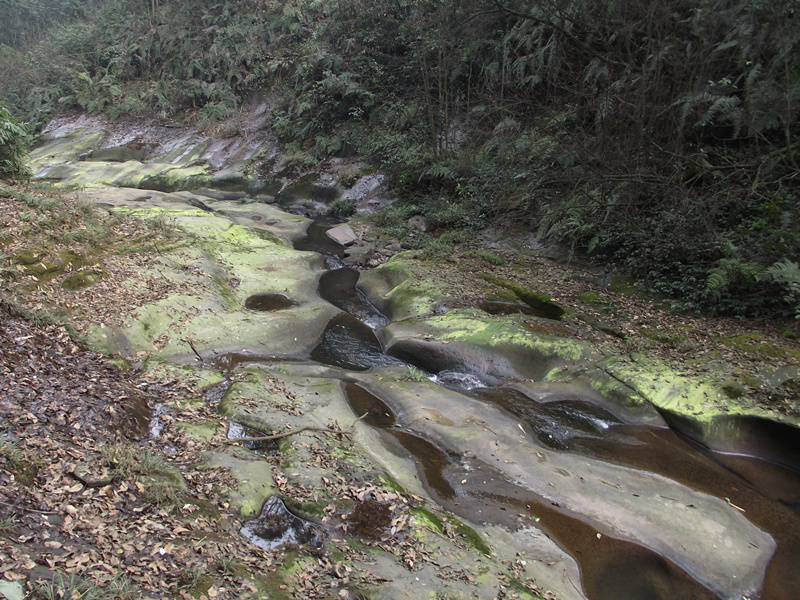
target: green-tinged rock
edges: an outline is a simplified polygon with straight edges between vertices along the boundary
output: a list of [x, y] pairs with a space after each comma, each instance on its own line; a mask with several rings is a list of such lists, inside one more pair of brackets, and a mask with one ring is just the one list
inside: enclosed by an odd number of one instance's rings
[[6, 600], [22, 600], [26, 597], [26, 593], [21, 582], [13, 582], [0, 580], [0, 596]]
[[85, 271], [81, 271], [70, 274], [62, 281], [61, 287], [66, 290], [71, 291], [78, 291], [89, 287], [99, 282], [103, 279], [104, 275], [103, 271], [93, 270], [89, 270]]
[[[690, 572], [702, 583], [724, 596], [746, 593], [758, 588], [775, 547], [775, 541], [723, 500], [702, 493], [660, 475], [621, 466], [583, 455], [577, 461], [572, 453], [556, 451], [539, 443], [519, 421], [495, 406], [428, 382], [394, 382], [380, 384], [382, 399], [394, 410], [405, 429], [435, 445], [446, 456], [461, 456], [467, 448], [475, 466], [490, 465], [500, 473], [496, 480], [513, 482], [514, 489], [525, 489], [548, 506], [569, 506], [570, 513], [589, 523], [604, 535], [612, 535], [652, 549]], [[377, 389], [376, 375], [365, 376], [372, 389]], [[469, 485], [470, 471], [464, 471], [462, 484]], [[452, 468], [458, 468], [454, 459]]]
[[542, 294], [538, 294], [519, 285], [510, 281], [501, 279], [489, 274], [481, 274], [480, 277], [486, 281], [493, 284], [510, 290], [523, 302], [533, 309], [540, 313], [544, 317], [558, 320], [567, 312], [563, 308], [556, 303], [551, 301], [549, 296]]
[[574, 338], [535, 332], [524, 326], [525, 319], [518, 315], [488, 317], [480, 311], [464, 310], [453, 310], [444, 315], [425, 319], [393, 323], [384, 330], [385, 343], [390, 353], [403, 359], [428, 372], [436, 372], [459, 365], [478, 375], [486, 375], [500, 379], [541, 378], [560, 365], [590, 361], [597, 358], [592, 345]]
[[79, 157], [85, 161], [120, 162], [136, 161], [141, 162], [144, 158], [144, 147], [140, 142], [136, 141], [135, 142], [118, 146], [95, 149]]
[[223, 427], [219, 421], [207, 421], [202, 423], [180, 423], [177, 425], [179, 429], [183, 430], [189, 436], [197, 440], [205, 442], [210, 442], [215, 435], [223, 430]]
[[23, 266], [33, 265], [43, 260], [47, 255], [47, 251], [43, 249], [25, 248], [27, 249], [20, 249], [11, 255], [11, 262]]
[[217, 370], [208, 369], [193, 365], [181, 365], [168, 361], [156, 358], [151, 358], [143, 363], [140, 369], [140, 374], [163, 380], [174, 380], [179, 381], [198, 389], [204, 390], [225, 381], [225, 376]]
[[240, 161], [216, 172], [210, 179], [210, 184], [216, 189], [231, 191], [247, 191], [251, 183], [251, 178], [248, 172], [247, 161]]
[[247, 457], [247, 451], [233, 448], [228, 452], [208, 452], [204, 455], [204, 459], [209, 466], [225, 468], [236, 478], [236, 487], [229, 492], [231, 505], [237, 510], [240, 519], [247, 520], [256, 517], [260, 512], [264, 503], [268, 497], [278, 492], [273, 482], [272, 468], [269, 463], [256, 457]]
[[419, 273], [419, 263], [407, 257], [407, 253], [400, 253], [395, 255], [386, 263], [377, 268], [362, 272], [358, 286], [381, 311], [390, 315], [393, 321], [425, 317], [435, 313], [449, 298], [443, 291], [443, 287], [438, 280]]
[[65, 164], [76, 161], [84, 154], [102, 143], [105, 137], [105, 132], [97, 132], [93, 133], [82, 130], [78, 130], [62, 137], [49, 139], [43, 144], [31, 151], [28, 164], [31, 171], [36, 177], [47, 177], [47, 175], [39, 175], [40, 170], [49, 166]]
[[210, 139], [203, 139], [196, 134], [189, 134], [183, 136], [178, 140], [169, 145], [169, 149], [162, 153], [151, 157], [150, 161], [156, 163], [160, 163], [183, 166], [188, 166], [201, 159], [204, 154], [212, 143]]
[[744, 335], [725, 337], [720, 337], [720, 342], [727, 346], [744, 352], [759, 358], [767, 358], [783, 360], [790, 359], [796, 361], [800, 358], [800, 350], [783, 346], [778, 346], [771, 343], [762, 335], [758, 333], [749, 333]]
[[180, 190], [200, 188], [209, 185], [211, 178], [206, 165], [195, 165], [184, 167], [170, 167], [162, 169], [160, 172], [144, 179], [139, 184], [139, 188], [166, 192]]

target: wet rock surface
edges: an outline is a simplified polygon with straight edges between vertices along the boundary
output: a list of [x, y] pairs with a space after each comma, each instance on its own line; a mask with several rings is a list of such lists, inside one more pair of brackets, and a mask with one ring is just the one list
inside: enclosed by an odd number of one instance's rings
[[[167, 188], [198, 186], [220, 168], [226, 182], [238, 185], [233, 146], [215, 150], [218, 160], [191, 164], [215, 144], [179, 136], [157, 154], [177, 167], [96, 160], [65, 166], [54, 161], [84, 154], [106, 135], [97, 130], [95, 139], [53, 138], [49, 150], [57, 159], [35, 154], [42, 176], [92, 184], [85, 197], [126, 215], [171, 220], [181, 232], [133, 270], [112, 269], [95, 287], [136, 287], [149, 280], [168, 282], [158, 296], [87, 330], [90, 341], [108, 352], [181, 378], [206, 376], [215, 381], [202, 405], [218, 416], [186, 424], [184, 432], [203, 448], [204, 464], [229, 474], [218, 505], [249, 521], [240, 530], [275, 561], [286, 543], [320, 551], [299, 570], [279, 569], [280, 585], [296, 594], [368, 589], [386, 599], [435, 594], [491, 599], [506, 593], [511, 578], [519, 598], [618, 599], [793, 597], [800, 589], [800, 536], [795, 455], [780, 448], [795, 443], [793, 423], [773, 427], [762, 412], [698, 418], [685, 407], [708, 401], [718, 388], [654, 362], [611, 355], [582, 321], [560, 313], [558, 322], [514, 309], [517, 284], [501, 286], [501, 308], [477, 311], [471, 293], [455, 299], [444, 279], [394, 248], [377, 269], [365, 274], [342, 268], [343, 248], [325, 233], [336, 223], [302, 218], [230, 195], [161, 192], [100, 187], [104, 181]], [[314, 213], [330, 194], [311, 178], [275, 191], [279, 201]], [[279, 435], [278, 453], [226, 444], [220, 421]], [[765, 456], [784, 464], [774, 472], [754, 459], [719, 458], [674, 436], [667, 423], [729, 452], [763, 447]], [[293, 299], [298, 304], [268, 311], [248, 309], [248, 299], [263, 294]], [[188, 405], [172, 404], [166, 423], [183, 419]], [[354, 536], [369, 550], [346, 549]], [[315, 523], [300, 519], [300, 513], [314, 515]], [[392, 316], [381, 321], [376, 306]]]
[[297, 301], [283, 294], [267, 293], [250, 295], [245, 301], [245, 308], [249, 310], [268, 312], [287, 309], [297, 305]]
[[319, 548], [322, 544], [324, 539], [322, 530], [316, 525], [290, 512], [280, 498], [272, 495], [265, 503], [258, 517], [244, 524], [240, 530], [244, 538], [263, 550], [270, 551], [288, 545], [308, 545]]

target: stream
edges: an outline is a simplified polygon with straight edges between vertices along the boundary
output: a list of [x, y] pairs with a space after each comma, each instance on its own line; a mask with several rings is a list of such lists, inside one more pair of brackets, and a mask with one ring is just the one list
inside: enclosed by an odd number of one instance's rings
[[[553, 560], [531, 573], [548, 580], [561, 597], [597, 600], [788, 600], [800, 598], [800, 438], [797, 428], [755, 417], [730, 416], [730, 426], [744, 443], [711, 451], [691, 439], [693, 422], [645, 406], [646, 416], [586, 388], [523, 379], [555, 368], [557, 361], [534, 364], [526, 376], [519, 375], [502, 349], [471, 348], [467, 342], [440, 340], [427, 332], [425, 320], [381, 313], [359, 285], [362, 274], [347, 264], [346, 249], [325, 234], [337, 222], [321, 217], [310, 223], [260, 202], [243, 202], [244, 192], [157, 193], [151, 170], [175, 176], [174, 190], [195, 175], [189, 153], [173, 149], [172, 133], [146, 164], [82, 161], [87, 145], [69, 124], [34, 154], [33, 169], [37, 177], [83, 186], [94, 178], [107, 187], [80, 187], [85, 199], [133, 210], [185, 211], [179, 224], [192, 234], [215, 243], [182, 249], [180, 261], [164, 260], [163, 268], [187, 288], [173, 300], [143, 306], [129, 327], [102, 334], [108, 353], [134, 357], [160, 354], [160, 358], [230, 374], [258, 365], [302, 374], [303, 387], [319, 386], [320, 394], [301, 408], [285, 412], [278, 406], [266, 421], [283, 428], [360, 418], [353, 441], [378, 472], [405, 477], [401, 484], [426, 497], [474, 528], [479, 540], [467, 556], [492, 553], [497, 562]], [[262, 508], [261, 516], [245, 524], [241, 535], [268, 551], [287, 543], [318, 547], [326, 541], [324, 528], [295, 514], [274, 494]], [[523, 310], [545, 326], [548, 316], [512, 303], [486, 302], [472, 323], [485, 324], [500, 315]], [[310, 192], [305, 187], [288, 185], [273, 199], [292, 212]], [[216, 407], [226, 399], [232, 377], [207, 392], [206, 402]], [[394, 597], [402, 597], [415, 574], [401, 566]], [[264, 456], [279, 453], [278, 443], [247, 443], [247, 449]], [[252, 437], [258, 432], [233, 421], [228, 438]], [[214, 164], [242, 159], [234, 146]], [[516, 346], [514, 360], [530, 361], [527, 346]], [[164, 417], [155, 414], [150, 435], [157, 437]], [[445, 579], [418, 572], [433, 587]], [[251, 397], [242, 418], [259, 409]], [[482, 597], [501, 597], [496, 589], [481, 589]], [[186, 341], [192, 334], [196, 344], [189, 355]], [[450, 559], [467, 571], [477, 567]]]
[[[592, 401], [577, 397], [553, 395], [536, 398], [510, 385], [490, 385], [458, 364], [434, 370], [413, 356], [393, 357], [384, 352], [379, 331], [391, 321], [371, 304], [357, 286], [359, 272], [340, 263], [343, 248], [328, 240], [323, 232], [332, 224], [316, 221], [296, 248], [324, 253], [328, 270], [319, 281], [319, 295], [343, 311], [329, 323], [318, 346], [311, 352], [310, 360], [353, 372], [389, 365], [412, 365], [426, 373], [432, 381], [468, 397], [493, 406], [514, 418], [529, 439], [553, 452], [574, 454], [655, 474], [724, 500], [736, 492], [737, 508], [752, 524], [772, 535], [778, 546], [770, 561], [760, 598], [777, 600], [800, 597], [797, 560], [800, 555], [800, 473], [788, 466], [758, 458], [758, 447], [727, 453], [712, 452], [664, 426], [631, 424]], [[356, 417], [368, 414], [363, 422], [378, 431], [387, 446], [414, 459], [426, 490], [441, 506], [469, 522], [498, 524], [513, 529], [532, 527], [540, 528], [579, 563], [584, 590], [591, 600], [658, 600], [723, 598], [670, 560], [646, 546], [598, 532], [597, 526], [559, 503], [543, 498], [480, 458], [454, 454], [406, 427], [389, 403], [359, 383], [344, 383], [347, 399]]]

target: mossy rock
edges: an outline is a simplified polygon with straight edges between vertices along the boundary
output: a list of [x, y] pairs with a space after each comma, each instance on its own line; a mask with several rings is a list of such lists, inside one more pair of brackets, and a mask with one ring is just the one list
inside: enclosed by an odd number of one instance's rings
[[[491, 550], [478, 533], [472, 528], [450, 514], [447, 519], [454, 527], [455, 531], [462, 537], [467, 545], [486, 556], [491, 556]], [[445, 536], [444, 520], [425, 507], [412, 507], [409, 511], [429, 529]]]
[[62, 269], [69, 265], [70, 265], [75, 269], [79, 269], [89, 264], [96, 264], [97, 260], [90, 261], [80, 255], [76, 252], [70, 249], [62, 249], [55, 252], [54, 260]]
[[113, 147], [97, 149], [91, 151], [81, 156], [81, 160], [90, 161], [113, 162], [144, 161], [144, 153], [143, 146], [139, 143], [134, 144], [129, 144]]
[[614, 276], [609, 280], [608, 287], [609, 291], [620, 294], [626, 297], [631, 297], [637, 294], [637, 290], [635, 286], [636, 281], [634, 278], [625, 276]]
[[590, 291], [586, 291], [578, 295], [577, 299], [582, 303], [590, 305], [594, 307], [602, 307], [608, 305], [610, 301], [610, 299], [606, 297]]
[[750, 333], [745, 335], [726, 337], [720, 338], [720, 342], [729, 347], [739, 350], [756, 357], [781, 359], [785, 360], [789, 359], [800, 360], [800, 351], [794, 349], [776, 345], [772, 343], [759, 333]]
[[720, 383], [720, 388], [723, 394], [729, 398], [734, 399], [744, 397], [747, 393], [746, 388], [736, 381], [732, 380], [727, 380]]
[[657, 330], [644, 327], [639, 330], [640, 335], [651, 340], [667, 345], [671, 345], [680, 340], [676, 337], [674, 337]]
[[30, 275], [37, 277], [40, 281], [46, 277], [46, 275], [51, 274], [54, 276], [60, 270], [59, 265], [50, 261], [42, 261], [32, 264], [25, 265], [25, 272]]
[[510, 281], [501, 279], [489, 274], [481, 274], [480, 277], [486, 281], [500, 287], [505, 288], [513, 292], [520, 300], [539, 313], [541, 317], [557, 320], [561, 319], [566, 314], [566, 310], [551, 300], [548, 295], [538, 294], [519, 285]]
[[222, 427], [218, 421], [206, 421], [206, 422], [194, 424], [192, 423], [182, 423], [178, 424], [178, 428], [182, 430], [191, 437], [197, 440], [209, 443]]
[[44, 259], [47, 255], [47, 251], [42, 249], [32, 248], [25, 248], [27, 249], [22, 249], [14, 253], [11, 257], [13, 263], [24, 266], [36, 264]]
[[65, 278], [61, 285], [62, 288], [69, 291], [78, 291], [89, 287], [101, 281], [104, 276], [104, 272], [93, 270], [88, 271], [81, 271], [73, 273]]

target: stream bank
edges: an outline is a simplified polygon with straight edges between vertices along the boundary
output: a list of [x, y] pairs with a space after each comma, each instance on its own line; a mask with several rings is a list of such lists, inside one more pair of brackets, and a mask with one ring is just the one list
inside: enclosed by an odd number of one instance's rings
[[[164, 192], [105, 186], [85, 169], [77, 198], [108, 207], [113, 214], [154, 222], [172, 234], [134, 252], [103, 258], [105, 276], [80, 291], [63, 290], [59, 274], [22, 293], [22, 301], [33, 306], [59, 300], [94, 346], [145, 373], [179, 380], [193, 378], [224, 387], [218, 395], [195, 392], [225, 419], [269, 433], [303, 428], [354, 429], [350, 437], [313, 432], [280, 440], [278, 455], [268, 458], [225, 445], [226, 431], [214, 422], [186, 424], [185, 432], [209, 447], [203, 459], [208, 466], [229, 472], [233, 479], [219, 491], [242, 520], [256, 515], [267, 498], [278, 492], [294, 510], [337, 532], [332, 537], [353, 550], [342, 563], [356, 573], [375, 572], [375, 597], [401, 597], [409, 585], [458, 597], [495, 597], [510, 586], [519, 597], [619, 598], [618, 565], [635, 562], [643, 576], [629, 597], [742, 597], [755, 595], [767, 575], [766, 598], [796, 588], [792, 486], [772, 505], [759, 488], [773, 488], [772, 482], [750, 483], [715, 466], [714, 458], [692, 458], [677, 439], [665, 438], [669, 424], [723, 450], [745, 450], [795, 467], [794, 457], [763, 441], [775, 436], [774, 422], [790, 446], [796, 438], [795, 417], [726, 391], [732, 382], [686, 370], [632, 348], [620, 353], [618, 338], [588, 326], [588, 319], [570, 315], [558, 321], [525, 314], [490, 314], [471, 305], [477, 288], [459, 294], [472, 280], [463, 266], [426, 262], [408, 251], [361, 275], [358, 284], [365, 297], [392, 318], [379, 324], [365, 362], [345, 362], [316, 355], [322, 342], [337, 350], [362, 323], [327, 301], [321, 287], [335, 289], [352, 274], [331, 281], [329, 265], [320, 255], [294, 249], [311, 222], [267, 204], [214, 192]], [[460, 373], [505, 390], [506, 398], [480, 397], [431, 382], [424, 374]], [[375, 398], [366, 403], [395, 422], [359, 422], [353, 385]], [[347, 536], [371, 511], [390, 518], [376, 538]], [[679, 458], [661, 462], [694, 464], [712, 482], [653, 463], [669, 447]], [[790, 345], [772, 376], [776, 388], [793, 379]], [[491, 268], [475, 260], [467, 264], [506, 279], [525, 277], [510, 266]], [[517, 259], [537, 282], [546, 263]], [[34, 160], [64, 160], [45, 145]], [[173, 418], [181, 422], [182, 407], [173, 404]], [[321, 579], [333, 585], [338, 578], [327, 572]], [[660, 446], [644, 446], [645, 439], [658, 438]], [[284, 302], [258, 304], [267, 296]], [[499, 287], [483, 279], [487, 292]]]

